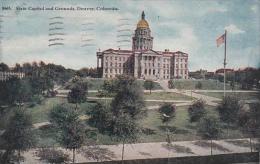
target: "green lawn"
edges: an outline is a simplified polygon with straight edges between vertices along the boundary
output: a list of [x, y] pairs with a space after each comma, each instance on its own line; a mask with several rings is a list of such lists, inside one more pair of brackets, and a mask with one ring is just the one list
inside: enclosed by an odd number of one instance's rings
[[[193, 89], [193, 90], [197, 88], [195, 87], [198, 82], [201, 82], [202, 86], [201, 90], [218, 90], [223, 89], [224, 85], [223, 83], [216, 80], [192, 80], [188, 79], [190, 80], [179, 79], [175, 79], [174, 81], [173, 79], [175, 88], [180, 89], [185, 89], [189, 90]], [[228, 84], [226, 84], [226, 89], [231, 89], [230, 85]]]
[[164, 100], [191, 100], [191, 97], [181, 94], [177, 93], [169, 92], [155, 92], [153, 93], [144, 93], [144, 95], [145, 99], [149, 99]]
[[104, 79], [88, 79], [86, 80], [88, 83], [88, 89], [91, 90], [97, 90], [102, 89], [103, 83], [104, 83]]
[[[169, 123], [172, 141], [176, 141], [197, 140], [202, 138], [196, 132], [197, 127], [196, 123], [190, 123], [187, 110], [188, 106], [183, 106], [181, 107], [177, 107], [175, 119]], [[138, 142], [160, 142], [165, 141], [165, 125], [161, 123], [160, 116], [157, 110], [149, 110], [147, 116], [139, 122], [145, 129], [145, 133], [140, 135]], [[55, 130], [48, 128], [41, 128], [43, 129], [36, 130], [37, 134], [40, 141], [38, 146], [49, 145], [57, 145], [55, 138]], [[239, 138], [243, 137], [242, 133], [238, 129], [233, 127], [227, 129], [226, 124], [222, 123], [223, 133], [219, 138]], [[106, 135], [98, 134], [97, 139], [98, 144], [117, 144], [110, 137]], [[214, 107], [206, 106], [208, 113], [214, 115], [218, 115], [218, 114]], [[85, 104], [87, 108], [90, 105]], [[81, 107], [84, 108], [84, 105]]]
[[[32, 114], [32, 119], [33, 123], [36, 123], [45, 122], [49, 120], [48, 117], [49, 112], [53, 109], [53, 107], [59, 104], [66, 103], [67, 101], [67, 99], [63, 98], [59, 98], [55, 97], [57, 98], [48, 98], [43, 101], [41, 105], [37, 105], [31, 108], [27, 108], [27, 111]], [[96, 103], [91, 102], [88, 102], [80, 104], [80, 113], [85, 114], [86, 110], [88, 109]]]
[[[91, 79], [85, 78], [84, 81], [88, 83], [88, 89], [91, 90], [98, 90], [102, 89], [103, 84], [105, 80], [106, 79], [99, 78], [95, 79]], [[155, 90], [162, 89], [162, 88], [159, 83], [154, 82], [154, 88], [151, 90]], [[61, 88], [64, 89], [69, 89], [69, 88], [72, 84], [72, 82], [68, 82], [64, 87]], [[138, 84], [139, 83], [142, 87], [144, 82], [143, 80], [137, 80]]]
[[[162, 89], [162, 88], [159, 83], [155, 82], [153, 82], [154, 86], [155, 87], [151, 89], [154, 90], [158, 90]], [[142, 87], [144, 83], [144, 80], [137, 80], [138, 84], [139, 82]]]
[[[257, 93], [243, 92], [238, 93], [226, 92], [226, 96], [232, 96], [236, 97], [241, 100], [252, 100], [257, 99], [258, 94]], [[223, 92], [199, 92], [197, 93], [201, 94], [214, 97], [219, 98], [223, 98]]]

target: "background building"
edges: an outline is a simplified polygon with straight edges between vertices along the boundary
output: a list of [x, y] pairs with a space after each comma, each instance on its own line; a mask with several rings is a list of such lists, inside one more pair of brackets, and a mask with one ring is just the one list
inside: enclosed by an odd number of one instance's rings
[[151, 31], [148, 23], [145, 19], [145, 15], [142, 11], [141, 20], [137, 23], [137, 27], [135, 33], [132, 39], [132, 50], [110, 49], [101, 52], [97, 52], [97, 68], [100, 75], [105, 78], [112, 78], [116, 76], [116, 75], [125, 74], [133, 76], [137, 78], [158, 80], [156, 79], [168, 79], [177, 78], [188, 79], [188, 54], [180, 51], [172, 52], [167, 49], [164, 51], [157, 51], [153, 50], [153, 38], [151, 35]]

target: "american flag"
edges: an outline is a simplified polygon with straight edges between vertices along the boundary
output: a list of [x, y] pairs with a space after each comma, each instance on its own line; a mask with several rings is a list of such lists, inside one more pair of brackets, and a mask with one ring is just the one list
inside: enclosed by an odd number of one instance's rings
[[225, 37], [226, 37], [224, 33], [223, 35], [222, 35], [216, 40], [217, 46], [218, 47], [223, 43], [225, 42]]

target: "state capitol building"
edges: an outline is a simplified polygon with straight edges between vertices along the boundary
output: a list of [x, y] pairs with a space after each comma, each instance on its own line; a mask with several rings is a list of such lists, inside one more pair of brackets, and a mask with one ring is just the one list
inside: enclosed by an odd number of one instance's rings
[[103, 78], [113, 78], [119, 75], [124, 74], [128, 75], [133, 76], [139, 79], [150, 79], [154, 80], [163, 79], [171, 79], [175, 78], [188, 79], [188, 54], [180, 51], [172, 52], [167, 49], [164, 51], [157, 51], [153, 50], [153, 38], [151, 35], [151, 31], [148, 23], [145, 19], [145, 15], [142, 11], [141, 19], [138, 23], [135, 32], [134, 36], [132, 38], [132, 50], [112, 49], [108, 49], [101, 52], [97, 52], [97, 69], [100, 74]]

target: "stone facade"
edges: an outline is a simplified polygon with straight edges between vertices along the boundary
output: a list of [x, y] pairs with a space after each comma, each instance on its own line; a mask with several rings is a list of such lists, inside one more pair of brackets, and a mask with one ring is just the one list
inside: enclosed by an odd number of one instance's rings
[[140, 22], [139, 20], [134, 35], [132, 39], [132, 50], [110, 49], [101, 52], [97, 52], [97, 67], [99, 72], [102, 77], [107, 78], [113, 78], [118, 75], [125, 74], [133, 76], [137, 78], [146, 79], [151, 79], [155, 80], [160, 79], [170, 79], [177, 78], [188, 79], [188, 54], [180, 51], [172, 52], [166, 49], [165, 51], [157, 51], [153, 50], [153, 38], [151, 35], [151, 31], [148, 23], [145, 19], [145, 15], [143, 11]]

